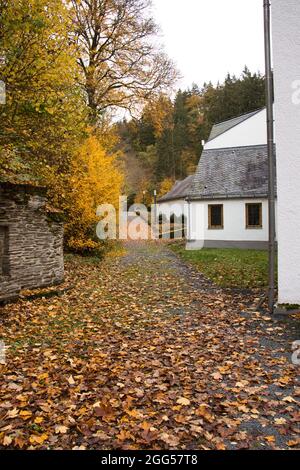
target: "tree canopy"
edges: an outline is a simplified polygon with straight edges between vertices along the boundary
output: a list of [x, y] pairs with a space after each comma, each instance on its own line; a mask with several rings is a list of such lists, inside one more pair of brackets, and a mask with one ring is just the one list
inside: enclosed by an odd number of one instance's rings
[[82, 70], [82, 85], [86, 92], [91, 113], [91, 117], [95, 120], [107, 109], [113, 107], [121, 107], [132, 111], [140, 103], [150, 99], [156, 94], [172, 86], [177, 75], [174, 65], [157, 43], [156, 37], [158, 29], [150, 13], [151, 0], [71, 0], [72, 7], [71, 13], [73, 22], [74, 36], [79, 55], [78, 59]]
[[71, 149], [83, 131], [85, 118], [85, 105], [83, 96], [77, 82], [76, 50], [70, 45], [68, 29], [70, 25], [67, 11], [61, 0], [15, 0], [8, 2], [2, 0], [0, 4], [1, 18], [0, 48], [3, 59], [0, 66], [1, 79], [6, 83], [6, 104], [0, 107], [0, 123], [1, 127], [0, 142], [1, 147], [0, 160], [2, 171], [13, 175], [18, 168], [23, 178], [37, 177], [45, 165], [54, 165], [61, 169], [66, 166]]
[[246, 66], [239, 78], [228, 74], [223, 83], [214, 86], [211, 82], [200, 87], [195, 84], [187, 90], [178, 90], [172, 101], [169, 96], [162, 94], [145, 106], [139, 119], [119, 124], [119, 130], [123, 140], [130, 141], [139, 161], [143, 162], [143, 165], [151, 169], [152, 177], [149, 182], [149, 188], [158, 187], [164, 180], [168, 182], [182, 179], [194, 172], [202, 152], [202, 141], [207, 139], [214, 124], [263, 107], [265, 103], [265, 77], [258, 73], [252, 74]]
[[[47, 187], [50, 198], [66, 212], [66, 221], [67, 243], [72, 239], [72, 246], [84, 246], [84, 239], [92, 246], [91, 228], [95, 222], [90, 211], [95, 211], [97, 203], [116, 201], [116, 195], [122, 192], [123, 171], [117, 151], [127, 145], [132, 153], [127, 160], [133, 169], [136, 160], [140, 175], [133, 192], [143, 196], [154, 189], [169, 187], [172, 181], [183, 178], [194, 172], [202, 151], [202, 140], [207, 138], [213, 123], [262, 107], [264, 103], [264, 77], [259, 74], [252, 74], [246, 67], [240, 78], [228, 74], [223, 83], [214, 86], [210, 83], [179, 91], [171, 98], [178, 73], [171, 60], [167, 57], [158, 41], [158, 28], [151, 15], [151, 0], [0, 0], [0, 78], [6, 85], [6, 105], [0, 105], [0, 179], [36, 182]], [[110, 110], [127, 109], [136, 118], [113, 125]], [[93, 185], [97, 188], [95, 198], [89, 190]], [[124, 145], [117, 145], [116, 132]], [[105, 168], [105, 178], [96, 170]]]

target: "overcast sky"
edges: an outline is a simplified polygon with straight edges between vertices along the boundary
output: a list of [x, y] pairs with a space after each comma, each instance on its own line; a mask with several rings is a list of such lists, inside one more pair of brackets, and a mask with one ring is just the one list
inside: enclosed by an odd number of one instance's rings
[[162, 40], [167, 53], [176, 63], [183, 76], [180, 86], [185, 87], [189, 86], [194, 82], [200, 85], [211, 80], [212, 82], [223, 81], [227, 72], [240, 74], [246, 64], [252, 71], [264, 71], [263, 4], [263, 0], [153, 0], [155, 20], [160, 24], [163, 36]]

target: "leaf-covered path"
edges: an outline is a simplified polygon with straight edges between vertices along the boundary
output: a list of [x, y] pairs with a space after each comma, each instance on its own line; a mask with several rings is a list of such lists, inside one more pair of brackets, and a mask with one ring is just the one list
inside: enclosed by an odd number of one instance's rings
[[299, 319], [287, 323], [273, 322], [267, 314], [256, 312], [257, 295], [244, 292], [227, 292], [214, 286], [179, 259], [165, 247], [156, 244], [131, 242], [126, 246], [127, 254], [123, 257], [110, 259], [105, 263], [96, 263], [72, 257], [67, 263], [68, 278], [73, 287], [62, 296], [21, 301], [1, 308], [1, 338], [7, 346], [6, 365], [1, 365], [0, 424], [0, 446], [5, 448], [104, 449], [222, 449], [299, 448], [300, 390], [298, 381], [299, 367], [291, 364], [292, 342], [300, 338]]

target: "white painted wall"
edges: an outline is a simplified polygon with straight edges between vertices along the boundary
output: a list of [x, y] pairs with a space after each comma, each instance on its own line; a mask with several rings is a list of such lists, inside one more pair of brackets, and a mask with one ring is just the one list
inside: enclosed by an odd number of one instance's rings
[[204, 244], [205, 236], [205, 226], [206, 222], [205, 217], [205, 203], [198, 201], [194, 201], [190, 203], [189, 211], [190, 215], [189, 221], [188, 240], [198, 241], [197, 248], [199, 249], [203, 248]]
[[[225, 200], [199, 201], [191, 202], [191, 218], [189, 240], [204, 241], [240, 241], [247, 242], [257, 241], [268, 242], [268, 201], [265, 199], [240, 199], [238, 200]], [[262, 203], [262, 221], [263, 225], [262, 229], [246, 229], [246, 203]], [[208, 228], [208, 204], [223, 204], [224, 229], [218, 230], [212, 230]]]
[[262, 145], [267, 144], [266, 110], [264, 109], [259, 112], [245, 121], [209, 142], [206, 143], [204, 149], [206, 150], [233, 147], [239, 147], [255, 145]]
[[279, 254], [279, 303], [300, 304], [300, 58], [300, 0], [272, 0], [273, 40], [274, 73], [275, 89], [275, 116], [277, 155], [278, 193], [278, 232]]
[[[178, 216], [185, 215], [187, 219], [188, 231], [188, 240], [198, 241], [197, 248], [201, 249], [206, 241], [253, 242], [268, 242], [268, 201], [265, 199], [237, 199], [234, 200], [193, 201], [189, 204], [184, 200], [179, 200], [161, 203], [158, 204], [158, 215], [162, 214], [169, 219], [172, 214]], [[246, 229], [246, 203], [262, 203], [262, 219], [263, 225], [262, 229]], [[220, 230], [212, 230], [208, 228], [208, 208], [209, 204], [223, 204], [224, 229]]]
[[[240, 200], [218, 201], [211, 202], [214, 204], [223, 204], [224, 230], [214, 230], [208, 229], [208, 203], [205, 204], [205, 218], [206, 222], [205, 227], [205, 240], [212, 240], [237, 241], [268, 241], [268, 204], [266, 200], [255, 200]], [[246, 229], [246, 203], [262, 203], [262, 215], [263, 229]]]

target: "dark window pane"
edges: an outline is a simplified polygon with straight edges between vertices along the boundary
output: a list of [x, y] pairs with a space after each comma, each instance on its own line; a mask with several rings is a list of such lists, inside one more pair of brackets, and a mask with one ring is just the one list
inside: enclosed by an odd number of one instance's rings
[[217, 205], [215, 206], [211, 206], [211, 226], [216, 227], [222, 226], [222, 207], [221, 205]]
[[248, 226], [253, 226], [253, 227], [257, 226], [261, 226], [261, 205], [259, 204], [250, 204], [247, 206], [248, 210]]

